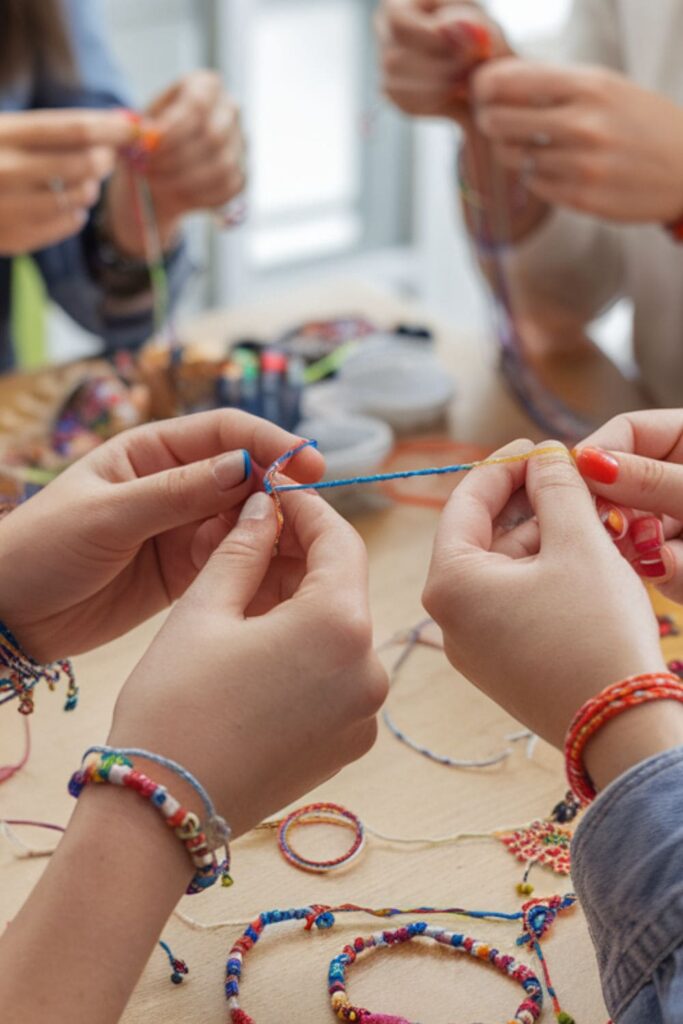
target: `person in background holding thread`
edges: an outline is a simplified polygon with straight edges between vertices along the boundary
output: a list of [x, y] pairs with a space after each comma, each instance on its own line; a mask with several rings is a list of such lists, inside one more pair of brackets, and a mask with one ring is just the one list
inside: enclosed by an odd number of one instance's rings
[[[276, 560], [272, 557], [277, 525], [273, 502], [262, 490], [263, 469], [298, 440], [276, 426], [239, 412], [218, 411], [138, 428], [105, 443], [0, 522], [0, 615], [26, 651], [44, 663], [95, 648], [180, 599], [118, 697], [108, 743], [143, 748], [179, 762], [204, 784], [235, 838], [365, 753], [377, 736], [375, 716], [387, 693], [387, 677], [372, 647], [365, 548], [355, 531], [328, 505], [312, 494], [285, 495], [286, 524]], [[49, 1019], [51, 1024], [90, 1020], [105, 1024], [117, 1022], [166, 921], [192, 876], [192, 863], [171, 832], [134, 793], [103, 785], [85, 787], [64, 837], [31, 896], [0, 937], [0, 1019], [7, 1024]], [[201, 812], [194, 791], [169, 771], [137, 758], [134, 766], [162, 783], [192, 811]], [[323, 473], [323, 457], [310, 448], [296, 457], [289, 472], [299, 481], [312, 482]]]
[[130, 114], [127, 92], [106, 41], [102, 0], [2, 0], [0, 14], [0, 371], [12, 368], [14, 357], [10, 328], [10, 274], [12, 257], [33, 252], [51, 297], [82, 326], [102, 336], [110, 347], [141, 344], [152, 333], [152, 300], [144, 241], [136, 217], [125, 150], [136, 138], [141, 125], [152, 130], [158, 142], [146, 166], [173, 298], [177, 297], [189, 271], [181, 236], [182, 217], [191, 211], [223, 206], [244, 188], [244, 147], [237, 108], [214, 72], [196, 71], [173, 85], [148, 108], [141, 123]]
[[[386, 95], [403, 111], [414, 116], [437, 116], [453, 120], [462, 130], [460, 169], [466, 223], [475, 241], [491, 238], [510, 243], [502, 256], [525, 345], [538, 352], [581, 351], [588, 324], [621, 296], [634, 301], [634, 350], [643, 385], [655, 404], [679, 405], [683, 383], [683, 287], [683, 65], [678, 58], [683, 31], [683, 8], [674, 0], [663, 0], [654, 7], [625, 0], [575, 0], [561, 48], [571, 64], [548, 64], [517, 58], [500, 28], [479, 3], [468, 0], [383, 0], [378, 23]], [[484, 244], [478, 247], [479, 260], [494, 289], [498, 288], [493, 265]], [[501, 197], [506, 212], [502, 220], [495, 196]]]
[[[627, 414], [608, 423], [581, 446], [575, 462], [558, 454], [475, 471], [455, 490], [440, 520], [424, 597], [425, 607], [443, 629], [447, 656], [459, 671], [536, 733], [561, 750], [576, 712], [595, 696], [599, 705], [607, 700], [605, 688], [630, 677], [653, 673], [662, 679], [634, 682], [636, 691], [666, 682], [670, 697], [630, 707], [598, 729], [585, 745], [582, 773], [600, 794], [581, 822], [572, 845], [572, 877], [594, 940], [606, 1002], [615, 1024], [678, 1024], [683, 1000], [683, 684], [666, 672], [657, 624], [647, 593], [632, 567], [675, 600], [683, 601], [683, 410]], [[534, 517], [508, 532], [503, 528], [509, 505], [524, 488]], [[601, 523], [607, 508], [617, 512], [629, 526], [615, 545]], [[534, 451], [531, 441], [518, 441], [501, 451], [504, 455]], [[589, 487], [601, 501], [599, 517]]]

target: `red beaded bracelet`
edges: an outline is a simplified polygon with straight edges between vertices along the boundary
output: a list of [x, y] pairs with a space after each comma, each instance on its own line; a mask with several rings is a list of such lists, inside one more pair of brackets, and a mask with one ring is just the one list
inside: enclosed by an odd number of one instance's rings
[[674, 700], [683, 703], [683, 683], [679, 677], [671, 673], [660, 672], [634, 676], [611, 685], [595, 697], [586, 702], [575, 715], [568, 732], [565, 747], [566, 772], [571, 790], [584, 807], [596, 798], [596, 790], [583, 764], [583, 754], [587, 743], [607, 722], [633, 707], [657, 700]]

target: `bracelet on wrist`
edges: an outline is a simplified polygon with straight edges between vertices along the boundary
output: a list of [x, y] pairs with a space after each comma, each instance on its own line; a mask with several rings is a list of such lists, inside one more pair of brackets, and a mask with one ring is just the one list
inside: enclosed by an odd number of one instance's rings
[[26, 653], [7, 626], [0, 621], [0, 706], [15, 699], [19, 700], [18, 711], [25, 716], [34, 712], [34, 689], [41, 682], [45, 682], [52, 693], [62, 677], [67, 678], [67, 691], [64, 711], [72, 711], [77, 705], [79, 692], [71, 663], [67, 660], [60, 660], [48, 665], [41, 665]]
[[[233, 885], [230, 875], [229, 826], [217, 813], [210, 798], [196, 778], [175, 762], [143, 750], [105, 748], [89, 749], [84, 756], [81, 768], [72, 775], [68, 787], [70, 794], [77, 799], [87, 784], [108, 784], [129, 788], [151, 803], [185, 847], [196, 871], [187, 889], [187, 894], [197, 894], [214, 885], [220, 877], [224, 886]], [[144, 758], [169, 770], [189, 784], [201, 798], [206, 814], [206, 822], [202, 825], [197, 815], [183, 806], [166, 788], [135, 768], [132, 757]], [[216, 854], [222, 848], [225, 856], [220, 861]]]
[[585, 703], [576, 714], [568, 731], [565, 746], [565, 760], [567, 776], [571, 790], [583, 806], [590, 804], [596, 797], [596, 789], [584, 766], [583, 757], [587, 743], [611, 720], [630, 709], [652, 701], [671, 700], [683, 703], [683, 681], [673, 673], [659, 672], [634, 676], [613, 684]]

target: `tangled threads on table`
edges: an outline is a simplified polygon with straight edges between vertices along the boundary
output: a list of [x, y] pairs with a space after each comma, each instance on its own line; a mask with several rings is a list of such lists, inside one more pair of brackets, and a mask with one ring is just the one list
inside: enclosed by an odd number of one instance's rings
[[414, 922], [394, 931], [382, 931], [365, 938], [356, 938], [353, 943], [345, 946], [343, 952], [331, 961], [328, 976], [328, 990], [333, 1010], [340, 1020], [354, 1022], [358, 1024], [412, 1024], [406, 1018], [376, 1013], [352, 1005], [346, 990], [346, 975], [348, 970], [362, 954], [373, 949], [391, 949], [419, 938], [426, 938], [464, 953], [483, 962], [488, 963], [520, 984], [525, 992], [525, 997], [507, 1024], [532, 1024], [539, 1019], [543, 1004], [543, 990], [539, 980], [529, 967], [504, 954], [489, 944], [462, 934], [451, 932], [429, 925], [425, 922]]
[[64, 711], [73, 711], [77, 705], [79, 693], [71, 663], [65, 659], [46, 666], [41, 665], [27, 654], [6, 625], [0, 621], [0, 673], [4, 676], [0, 680], [0, 705], [18, 699], [18, 713], [28, 716], [33, 713], [35, 707], [34, 689], [40, 683], [44, 681], [52, 693], [63, 676], [67, 678], [67, 690]]

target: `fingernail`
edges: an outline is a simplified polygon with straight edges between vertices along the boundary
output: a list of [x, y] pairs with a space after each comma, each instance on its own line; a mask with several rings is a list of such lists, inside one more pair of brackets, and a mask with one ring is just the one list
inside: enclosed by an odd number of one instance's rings
[[263, 520], [273, 515], [273, 501], [265, 492], [260, 491], [251, 495], [244, 505], [239, 518], [240, 521], [251, 520]]
[[250, 477], [252, 469], [251, 457], [246, 450], [238, 450], [219, 457], [212, 466], [213, 475], [219, 490], [229, 490], [242, 484]]
[[619, 463], [613, 455], [599, 448], [587, 447], [575, 452], [575, 459], [577, 467], [582, 476], [599, 483], [612, 484], [616, 482], [619, 474]]
[[642, 556], [651, 555], [655, 552], [659, 553], [664, 543], [664, 533], [661, 521], [654, 517], [649, 516], [636, 519], [631, 525], [630, 534], [636, 551]]
[[478, 23], [470, 22], [461, 22], [461, 29], [465, 35], [473, 45], [477, 55], [483, 59], [491, 56], [492, 48], [492, 42], [489, 30], [484, 26]]
[[628, 520], [623, 510], [616, 506], [598, 499], [597, 504], [599, 517], [610, 536], [615, 542], [623, 540], [628, 532], [629, 526]]
[[660, 557], [653, 560], [642, 559], [634, 564], [634, 567], [640, 576], [652, 580], [664, 580], [668, 575], [668, 571], [664, 562]]

